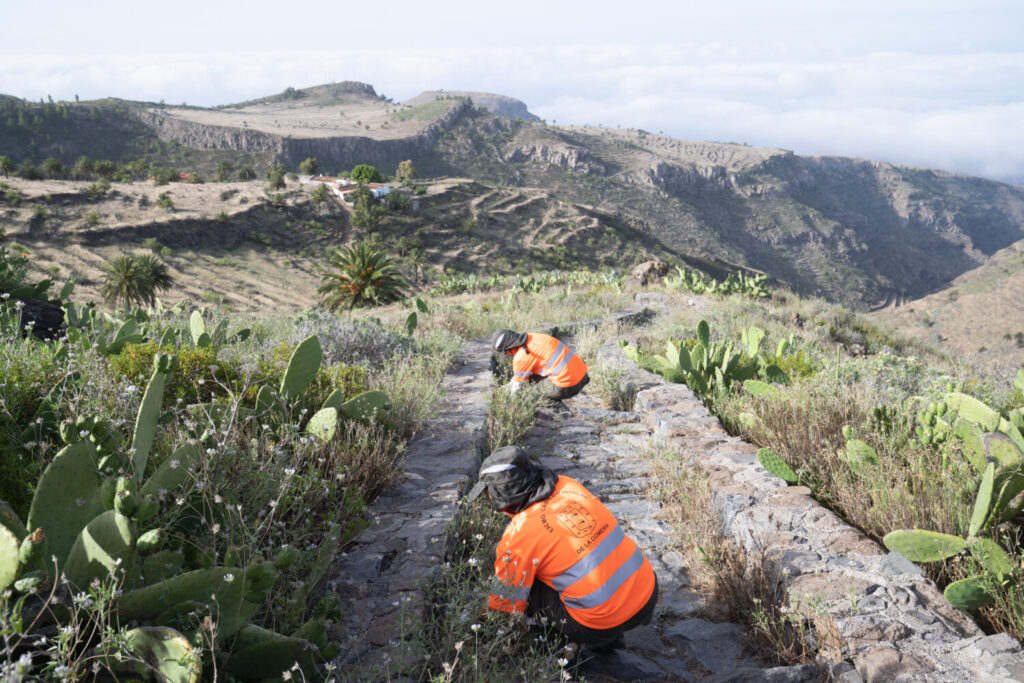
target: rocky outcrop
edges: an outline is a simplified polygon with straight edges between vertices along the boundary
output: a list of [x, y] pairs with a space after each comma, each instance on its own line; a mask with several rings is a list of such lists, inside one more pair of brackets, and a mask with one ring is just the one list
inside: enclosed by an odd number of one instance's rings
[[461, 101], [414, 136], [385, 140], [377, 140], [360, 136], [346, 136], [302, 139], [290, 138], [242, 128], [202, 124], [163, 115], [155, 111], [141, 110], [133, 111], [136, 117], [155, 132], [161, 140], [175, 142], [187, 147], [202, 149], [229, 149], [269, 157], [273, 163], [281, 163], [290, 168], [296, 168], [301, 161], [308, 157], [316, 157], [321, 164], [348, 168], [359, 163], [367, 163], [389, 169], [402, 160], [414, 157], [430, 149], [439, 137], [463, 115], [471, 105]]
[[464, 91], [436, 90], [432, 91], [425, 91], [403, 103], [407, 105], [414, 106], [431, 102], [439, 98], [452, 97], [465, 97], [471, 99], [474, 106], [486, 109], [492, 113], [507, 118], [533, 122], [540, 122], [540, 118], [529, 111], [525, 103], [517, 99], [500, 94]]
[[599, 175], [605, 175], [607, 171], [605, 165], [591, 155], [590, 151], [585, 148], [567, 144], [521, 143], [506, 150], [506, 161], [513, 163], [538, 162], [552, 164], [568, 171]]

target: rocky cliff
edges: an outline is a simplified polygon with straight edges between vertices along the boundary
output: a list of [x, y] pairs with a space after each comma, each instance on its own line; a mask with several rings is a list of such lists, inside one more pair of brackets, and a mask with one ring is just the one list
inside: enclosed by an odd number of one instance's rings
[[282, 163], [288, 168], [296, 168], [301, 161], [308, 157], [316, 157], [321, 165], [342, 168], [350, 168], [359, 163], [368, 163], [386, 169], [391, 169], [404, 159], [414, 158], [425, 151], [471, 107], [470, 102], [459, 102], [424, 128], [416, 135], [402, 138], [377, 140], [361, 136], [328, 137], [299, 139], [243, 128], [203, 124], [162, 115], [159, 111], [136, 110], [132, 113], [164, 141], [177, 143], [185, 147], [210, 150], [227, 149], [259, 155], [269, 155], [273, 163]]

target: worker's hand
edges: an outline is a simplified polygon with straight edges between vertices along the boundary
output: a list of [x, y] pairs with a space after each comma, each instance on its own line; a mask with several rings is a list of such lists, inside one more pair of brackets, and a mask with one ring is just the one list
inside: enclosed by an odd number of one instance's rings
[[510, 392], [515, 393], [521, 389], [522, 382], [518, 382], [514, 380], [507, 385]]

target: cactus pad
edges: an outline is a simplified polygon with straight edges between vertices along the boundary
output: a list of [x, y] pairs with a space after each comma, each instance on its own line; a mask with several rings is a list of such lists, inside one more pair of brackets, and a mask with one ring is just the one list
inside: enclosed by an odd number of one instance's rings
[[333, 407], [328, 407], [322, 409], [315, 413], [306, 425], [306, 431], [324, 443], [330, 442], [334, 437], [338, 423], [338, 410]]
[[776, 452], [769, 448], [761, 448], [757, 453], [757, 457], [760, 464], [770, 473], [784, 480], [789, 483], [796, 483], [798, 479], [797, 475], [781, 457]]
[[975, 538], [970, 541], [969, 548], [972, 555], [990, 574], [999, 577], [1010, 575], [1014, 570], [1014, 563], [1006, 551], [997, 543], [987, 538]]
[[743, 386], [746, 391], [752, 395], [757, 396], [769, 396], [773, 397], [778, 395], [778, 389], [771, 384], [758, 380], [749, 379], [743, 382]]
[[280, 393], [285, 400], [292, 401], [299, 397], [315, 378], [322, 362], [322, 350], [317, 335], [312, 335], [301, 342], [292, 353], [285, 373], [280, 386]]
[[198, 683], [202, 672], [201, 653], [194, 648], [185, 636], [171, 628], [163, 626], [134, 628], [124, 635], [126, 649], [134, 656], [129, 661], [119, 664], [112, 661], [107, 662], [113, 671], [123, 674], [135, 674], [150, 680], [157, 680], [166, 683]]
[[15, 534], [4, 525], [0, 524], [0, 592], [5, 590], [15, 582], [20, 568], [19, 558], [19, 542]]
[[975, 503], [969, 525], [968, 536], [976, 536], [984, 527], [986, 522], [989, 518], [994, 487], [994, 463], [989, 463], [984, 472], [976, 497]]
[[998, 428], [1000, 421], [1000, 415], [994, 410], [981, 401], [971, 396], [957, 392], [950, 392], [945, 397], [945, 401], [951, 410], [962, 418], [978, 424], [984, 431], [994, 431]]
[[0, 525], [6, 526], [8, 530], [12, 532], [19, 541], [27, 535], [27, 530], [17, 514], [9, 504], [0, 499]]
[[949, 584], [944, 591], [944, 596], [953, 606], [967, 610], [979, 609], [992, 603], [994, 599], [992, 592], [991, 580], [987, 577], [979, 576], [973, 576]]
[[135, 533], [134, 526], [128, 518], [115, 511], [106, 511], [89, 522], [81, 532], [72, 547], [62, 568], [63, 572], [71, 583], [83, 589], [94, 579], [103, 579], [120, 567], [127, 570], [134, 560]]
[[889, 550], [899, 552], [912, 562], [935, 562], [951, 557], [964, 550], [967, 546], [967, 541], [959, 537], [941, 533], [923, 530], [902, 530], [890, 532], [882, 539], [884, 544]]
[[132, 445], [134, 452], [133, 460], [135, 481], [140, 483], [144, 476], [157, 425], [160, 415], [160, 409], [162, 404], [164, 388], [173, 364], [173, 357], [158, 353], [154, 359], [154, 370], [142, 400], [136, 420]]
[[854, 465], [868, 465], [875, 466], [879, 464], [879, 460], [877, 454], [873, 448], [865, 442], [859, 439], [853, 438], [847, 441], [846, 448], [846, 457], [847, 461]]
[[195, 310], [190, 314], [189, 325], [190, 333], [192, 338], [193, 344], [198, 347], [200, 337], [204, 334], [206, 334], [206, 326], [203, 314], [199, 310]]
[[964, 455], [975, 469], [980, 472], [984, 470], [986, 462], [985, 450], [982, 439], [983, 437], [981, 429], [974, 423], [962, 418], [958, 418], [953, 425], [953, 433], [961, 442]]
[[100, 478], [96, 470], [95, 446], [85, 439], [63, 448], [48, 466], [39, 480], [27, 520], [27, 528], [43, 528], [46, 535], [45, 557], [56, 556], [62, 564], [84, 526], [97, 515], [104, 511], [100, 494]]
[[391, 409], [391, 405], [386, 394], [381, 391], [367, 391], [345, 402], [341, 407], [341, 411], [347, 418], [362, 421], [366, 421]]

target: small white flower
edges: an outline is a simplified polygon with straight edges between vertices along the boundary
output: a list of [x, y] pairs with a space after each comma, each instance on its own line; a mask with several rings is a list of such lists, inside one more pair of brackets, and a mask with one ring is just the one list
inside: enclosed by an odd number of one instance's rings
[[467, 560], [467, 564], [474, 567], [478, 565], [480, 561], [476, 558], [470, 558]]
[[539, 560], [538, 558], [534, 558], [532, 562], [534, 566], [538, 566], [539, 564]]
[[295, 473], [295, 469], [289, 467], [284, 469], [284, 472], [286, 476], [293, 476]]
[[235, 577], [232, 573], [226, 573], [223, 577], [225, 581], [229, 583], [233, 581]]
[[169, 468], [173, 470], [173, 469], [177, 469], [180, 465], [180, 461], [176, 459], [175, 459], [170, 462]]
[[568, 663], [568, 659], [564, 658], [559, 658], [557, 661], [560, 667], [564, 668]]
[[477, 533], [474, 537], [477, 541], [483, 540], [484, 537], [483, 534]]
[[475, 632], [479, 630], [481, 627], [480, 623], [475, 623], [470, 626], [471, 630]]
[[89, 430], [81, 430], [78, 435], [82, 438], [89, 436]]

